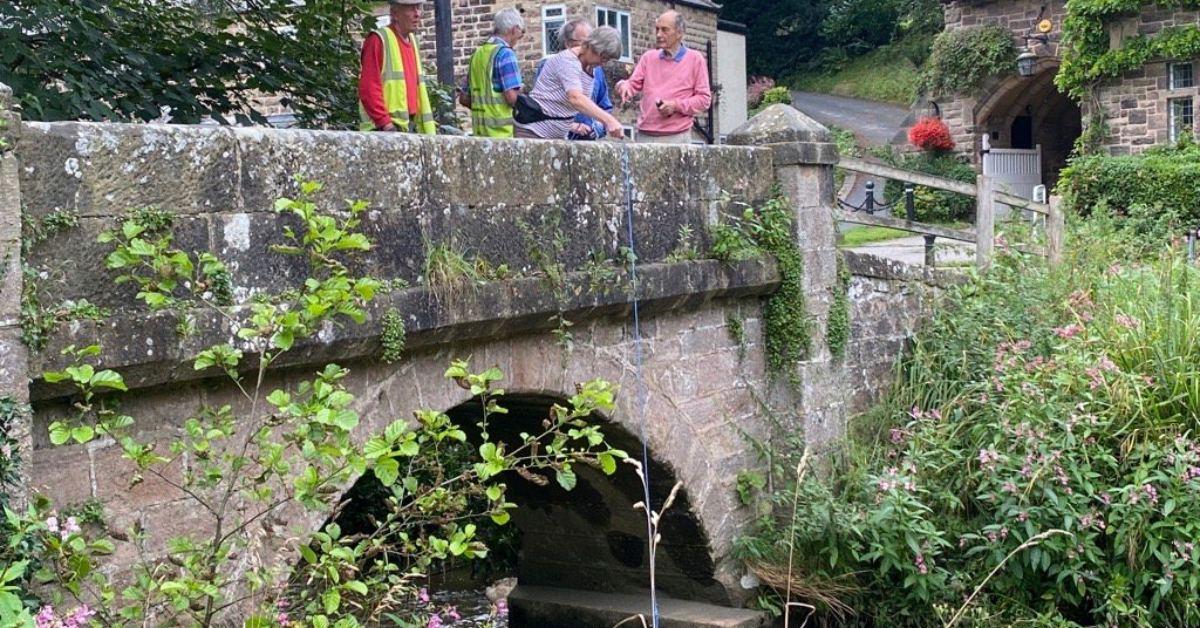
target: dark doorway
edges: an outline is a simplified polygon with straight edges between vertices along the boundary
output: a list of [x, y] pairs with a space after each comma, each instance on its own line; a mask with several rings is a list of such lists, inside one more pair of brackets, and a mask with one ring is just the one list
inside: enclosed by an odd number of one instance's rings
[[1011, 129], [1011, 148], [1018, 149], [1034, 149], [1033, 119], [1031, 115], [1021, 115], [1016, 117], [1013, 121]]

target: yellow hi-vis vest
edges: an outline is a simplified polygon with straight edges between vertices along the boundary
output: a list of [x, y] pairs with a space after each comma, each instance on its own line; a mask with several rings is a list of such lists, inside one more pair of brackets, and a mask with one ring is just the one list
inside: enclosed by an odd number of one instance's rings
[[513, 108], [507, 103], [502, 92], [496, 91], [493, 82], [493, 70], [495, 57], [504, 46], [500, 44], [489, 41], [478, 48], [471, 57], [469, 75], [469, 88], [471, 100], [472, 130], [474, 135], [484, 137], [503, 137], [510, 138], [514, 136]]
[[[394, 31], [388, 25], [374, 31], [382, 39], [384, 46], [384, 57], [382, 67], [382, 88], [384, 101], [393, 122], [398, 128], [405, 131], [409, 130], [410, 117], [407, 96], [407, 88], [399, 41]], [[419, 76], [417, 118], [413, 121], [416, 132], [424, 134], [437, 134], [437, 129], [423, 75]], [[360, 102], [360, 130], [367, 131], [375, 129], [375, 125]], [[422, 67], [419, 48], [414, 37], [410, 36], [410, 41], [414, 48], [418, 71]]]

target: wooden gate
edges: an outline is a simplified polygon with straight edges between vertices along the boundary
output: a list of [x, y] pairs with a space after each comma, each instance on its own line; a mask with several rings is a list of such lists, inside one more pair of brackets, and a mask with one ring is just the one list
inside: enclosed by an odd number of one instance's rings
[[1034, 188], [1042, 184], [1042, 163], [1041, 144], [1033, 149], [990, 148], [983, 152], [983, 174], [992, 179], [998, 190], [1032, 201]]

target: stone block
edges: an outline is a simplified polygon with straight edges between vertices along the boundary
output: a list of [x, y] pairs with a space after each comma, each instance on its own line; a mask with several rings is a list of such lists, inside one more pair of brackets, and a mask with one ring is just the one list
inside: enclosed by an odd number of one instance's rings
[[366, 200], [369, 208], [384, 211], [414, 211], [434, 198], [430, 190], [432, 179], [427, 163], [433, 141], [408, 134], [333, 132], [241, 128], [232, 130], [239, 157], [237, 167], [242, 205], [233, 211], [271, 212], [277, 199], [283, 197], [296, 198], [300, 191], [296, 178], [320, 182], [323, 187], [312, 199], [327, 209], [344, 209], [348, 200]]
[[90, 454], [86, 445], [77, 445], [51, 446], [37, 449], [32, 452], [30, 476], [30, 492], [43, 494], [50, 498], [55, 507], [59, 508], [82, 503], [94, 497], [92, 465]]
[[[156, 504], [163, 504], [184, 498], [184, 494], [168, 484], [167, 480], [177, 484], [183, 481], [183, 458], [172, 455], [167, 448], [171, 437], [168, 433], [161, 433], [159, 438], [140, 437], [139, 440], [157, 443], [156, 451], [163, 456], [174, 460], [168, 465], [155, 467], [156, 471], [163, 474], [164, 480], [150, 471], [139, 472], [134, 463], [124, 458], [122, 449], [114, 443], [104, 447], [96, 447], [94, 451], [96, 497], [107, 503], [119, 503], [122, 509], [135, 510]], [[197, 511], [201, 509], [198, 504], [192, 504]]]
[[[35, 273], [40, 303], [46, 307], [54, 307], [64, 300], [86, 299], [96, 305], [111, 308], [131, 307], [142, 311], [146, 307], [134, 298], [137, 290], [133, 282], [120, 285], [114, 284], [119, 273], [104, 268], [104, 260], [113, 251], [113, 245], [96, 242], [102, 232], [119, 228], [121, 219], [113, 217], [86, 217], [80, 219], [77, 226], [60, 232], [32, 248], [24, 261]], [[209, 251], [209, 220], [204, 216], [177, 216], [172, 228], [173, 246], [188, 252]], [[266, 260], [270, 258], [261, 251], [255, 251]]]
[[73, 212], [86, 217], [117, 216], [132, 208], [153, 207], [177, 213], [209, 213], [238, 209], [238, 155], [232, 132], [226, 128], [173, 125], [121, 125], [97, 123], [26, 123], [17, 150], [21, 160], [22, 193], [28, 218], [38, 219], [56, 210]]
[[475, 138], [440, 138], [429, 142], [426, 167], [431, 202], [467, 205], [485, 205], [489, 206], [564, 205], [572, 195], [569, 169], [571, 146], [569, 142], [480, 140]]

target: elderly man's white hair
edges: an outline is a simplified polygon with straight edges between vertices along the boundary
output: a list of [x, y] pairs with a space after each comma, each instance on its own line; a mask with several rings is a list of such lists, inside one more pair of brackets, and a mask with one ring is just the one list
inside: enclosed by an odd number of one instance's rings
[[584, 26], [590, 31], [592, 27], [591, 23], [587, 19], [581, 18], [574, 18], [564, 23], [557, 32], [558, 40], [565, 48], [569, 40], [576, 39], [575, 34], [580, 26]]
[[508, 34], [513, 28], [519, 28], [523, 31], [526, 30], [524, 19], [518, 10], [514, 8], [507, 8], [496, 13], [494, 17], [494, 34], [503, 36]]

